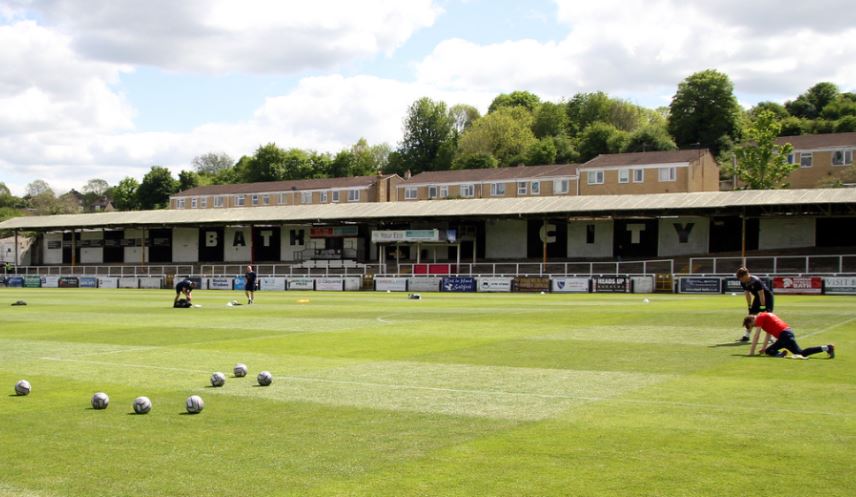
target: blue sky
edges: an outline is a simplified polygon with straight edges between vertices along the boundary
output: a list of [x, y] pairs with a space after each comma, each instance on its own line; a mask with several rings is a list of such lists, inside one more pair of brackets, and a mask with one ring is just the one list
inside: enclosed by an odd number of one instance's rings
[[100, 178], [114, 184], [127, 175], [140, 179], [152, 165], [164, 165], [176, 172], [189, 168], [192, 157], [209, 152], [226, 152], [236, 159], [264, 143], [334, 152], [364, 137], [371, 143], [398, 143], [407, 106], [423, 95], [451, 104], [468, 103], [484, 111], [495, 95], [520, 89], [554, 101], [587, 91], [601, 91], [650, 107], [667, 105], [680, 80], [696, 71], [715, 67], [732, 77], [739, 101], [747, 107], [762, 100], [785, 101], [819, 81], [831, 81], [852, 92], [856, 75], [856, 10], [843, 0], [819, 0], [782, 9], [779, 1], [695, 0], [602, 0], [596, 3], [577, 0], [510, 1], [460, 0], [361, 1], [225, 0], [111, 0], [0, 0], [0, 174], [0, 180], [20, 196], [34, 179], [44, 179], [59, 193], [83, 186], [89, 179]]

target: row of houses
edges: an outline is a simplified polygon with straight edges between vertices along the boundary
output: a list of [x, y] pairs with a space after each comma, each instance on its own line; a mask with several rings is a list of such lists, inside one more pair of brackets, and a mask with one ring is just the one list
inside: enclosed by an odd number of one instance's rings
[[[720, 167], [708, 149], [695, 149], [617, 154], [603, 154], [583, 164], [524, 166], [490, 169], [430, 171], [412, 176], [384, 175], [202, 186], [171, 195], [170, 206], [174, 209], [202, 209], [242, 207], [392, 202], [444, 199], [503, 198], [709, 192], [720, 190]], [[814, 188], [825, 180], [837, 177], [848, 167], [853, 167], [853, 153], [856, 148], [856, 133], [831, 134], [784, 137], [776, 139], [779, 144], [789, 143], [795, 148], [788, 161], [799, 166], [790, 176], [790, 187], [797, 189]]]

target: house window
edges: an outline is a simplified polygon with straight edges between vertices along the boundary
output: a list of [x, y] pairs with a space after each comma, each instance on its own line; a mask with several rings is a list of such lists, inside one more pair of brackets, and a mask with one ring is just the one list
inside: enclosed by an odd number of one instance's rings
[[240, 207], [245, 205], [245, 195], [236, 195], [235, 198], [235, 205]]
[[311, 204], [312, 202], [312, 192], [310, 191], [303, 191], [305, 192], [301, 192], [301, 204]]
[[251, 198], [251, 202], [254, 206], [258, 205], [259, 201], [259, 197], [257, 194], [253, 194]]
[[413, 200], [417, 199], [417, 188], [415, 187], [406, 187], [405, 190], [405, 199], [408, 200]]
[[676, 181], [676, 167], [664, 167], [659, 169], [659, 182], [671, 182]]
[[853, 164], [853, 150], [840, 150], [838, 151], [834, 151], [832, 157], [832, 165], [836, 166], [840, 166], [849, 165]]
[[470, 198], [474, 197], [474, 185], [472, 184], [465, 184], [460, 186], [460, 191], [461, 197], [466, 198]]
[[192, 209], [196, 209], [198, 206], [198, 199], [194, 197], [194, 198], [191, 199], [191, 207]]
[[628, 169], [619, 169], [618, 172], [618, 182], [621, 183], [629, 183], [630, 181], [630, 170]]
[[428, 190], [428, 198], [431, 199], [437, 198], [438, 194], [438, 189], [436, 185], [429, 185]]
[[280, 193], [278, 196], [278, 203], [279, 205], [283, 205], [285, 202], [285, 193]]
[[216, 196], [214, 199], [214, 207], [223, 207], [224, 205], [224, 197], [222, 196]]
[[633, 172], [633, 182], [636, 183], [643, 183], [644, 181], [644, 169], [634, 169]]
[[348, 191], [348, 201], [351, 202], [356, 202], [360, 200], [360, 190], [352, 189]]
[[185, 199], [177, 199], [176, 203], [176, 207], [179, 209], [181, 209], [185, 208]]
[[207, 208], [208, 201], [208, 197], [202, 197], [200, 200], [200, 207], [203, 208]]
[[530, 190], [532, 195], [540, 195], [540, 181], [533, 181], [530, 186]]
[[320, 193], [320, 202], [323, 203], [327, 203], [328, 201], [328, 192], [324, 191]]
[[439, 191], [440, 198], [448, 198], [448, 187], [447, 185], [444, 185], [440, 186], [440, 193]]
[[800, 152], [800, 167], [807, 168], [812, 167], [813, 159], [813, 153], [809, 152]]
[[520, 196], [527, 195], [528, 190], [528, 186], [527, 182], [518, 182], [517, 185], [517, 195]]
[[491, 196], [504, 196], [506, 191], [506, 187], [505, 183], [491, 183]]
[[604, 182], [604, 171], [589, 171], [587, 175], [588, 177], [588, 185], [603, 184]]
[[569, 179], [559, 179], [554, 181], [554, 193], [560, 193], [564, 194], [569, 192]]
[[790, 153], [787, 157], [787, 163], [790, 164], [794, 164], [795, 162], [795, 155], [794, 153]]
[[262, 201], [263, 205], [270, 205], [270, 195], [268, 194], [264, 194], [262, 197]]
[[340, 201], [340, 192], [338, 191], [333, 191], [332, 194], [332, 202], [337, 203]]

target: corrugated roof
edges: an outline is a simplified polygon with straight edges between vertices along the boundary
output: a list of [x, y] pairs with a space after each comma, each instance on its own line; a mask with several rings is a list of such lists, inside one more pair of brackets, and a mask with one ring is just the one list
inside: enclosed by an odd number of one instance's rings
[[296, 180], [249, 183], [200, 186], [171, 195], [171, 198], [207, 195], [245, 194], [327, 189], [368, 187], [376, 183], [379, 178], [387, 178], [391, 175], [379, 176], [361, 176]]
[[856, 132], [849, 132], [845, 133], [817, 134], [810, 135], [788, 136], [780, 137], [775, 140], [777, 144], [781, 144], [789, 143], [797, 150], [803, 150], [838, 147], [856, 147]]
[[437, 184], [448, 183], [506, 181], [520, 179], [561, 176], [576, 176], [577, 164], [559, 164], [557, 165], [522, 166], [481, 169], [450, 170], [440, 171], [426, 171], [414, 176], [401, 184], [414, 185]]
[[709, 153], [708, 149], [691, 149], [687, 150], [663, 151], [642, 152], [614, 154], [601, 154], [579, 167], [582, 168], [609, 167], [622, 166], [635, 166], [680, 163], [685, 163], [695, 161], [703, 154]]
[[84, 228], [218, 224], [331, 222], [340, 221], [362, 221], [386, 219], [414, 219], [439, 217], [595, 214], [663, 210], [714, 209], [762, 206], [822, 204], [856, 204], [856, 188], [837, 189], [708, 192], [630, 195], [527, 197], [517, 198], [437, 200], [376, 203], [337, 204], [211, 209], [164, 210], [23, 217], [13, 218], [0, 223], [0, 229], [37, 230]]

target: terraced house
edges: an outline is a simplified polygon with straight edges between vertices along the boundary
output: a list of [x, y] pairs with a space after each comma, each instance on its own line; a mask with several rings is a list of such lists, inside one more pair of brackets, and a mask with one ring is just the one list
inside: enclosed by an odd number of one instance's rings
[[833, 181], [854, 165], [854, 150], [856, 150], [856, 132], [843, 133], [779, 137], [776, 141], [779, 145], [790, 143], [793, 147], [793, 152], [788, 159], [789, 163], [800, 166], [790, 174], [790, 188], [814, 188], [828, 182]]
[[706, 149], [663, 151], [615, 154], [602, 154], [579, 167], [579, 195], [609, 195], [632, 194], [675, 193], [718, 191], [720, 169], [711, 153]]

